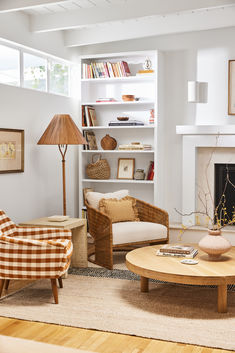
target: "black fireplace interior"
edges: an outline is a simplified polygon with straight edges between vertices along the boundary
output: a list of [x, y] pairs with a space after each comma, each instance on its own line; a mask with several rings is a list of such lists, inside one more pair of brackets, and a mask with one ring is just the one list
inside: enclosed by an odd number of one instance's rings
[[[215, 172], [215, 184], [214, 196], [215, 204], [214, 206], [216, 207], [220, 201], [221, 197], [223, 194], [227, 177], [227, 172], [229, 176], [229, 180], [235, 185], [235, 164], [215, 164], [214, 172]], [[235, 205], [235, 190], [232, 185], [228, 182], [225, 192], [225, 198], [226, 202], [225, 205], [229, 220], [233, 218], [234, 209]], [[221, 204], [218, 210], [218, 213], [220, 213], [222, 205]]]

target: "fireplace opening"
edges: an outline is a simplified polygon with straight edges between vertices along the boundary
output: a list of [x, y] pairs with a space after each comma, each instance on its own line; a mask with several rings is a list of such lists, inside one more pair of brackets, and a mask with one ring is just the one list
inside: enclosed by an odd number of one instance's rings
[[[229, 180], [235, 185], [235, 164], [215, 164], [214, 167], [214, 175], [215, 181], [214, 186], [215, 184], [214, 197], [214, 207], [216, 208], [219, 203], [224, 192], [224, 193], [225, 197], [225, 203], [224, 205], [221, 203], [218, 209], [218, 215], [222, 214], [222, 208], [226, 207], [227, 216], [221, 218], [226, 218], [232, 220], [235, 209], [234, 210], [235, 204], [235, 190], [233, 186], [229, 183], [227, 185], [225, 192], [224, 191], [226, 182], [227, 176], [227, 172], [229, 176]], [[224, 221], [222, 221], [221, 224], [224, 225]], [[235, 226], [235, 223], [231, 224], [231, 225]]]

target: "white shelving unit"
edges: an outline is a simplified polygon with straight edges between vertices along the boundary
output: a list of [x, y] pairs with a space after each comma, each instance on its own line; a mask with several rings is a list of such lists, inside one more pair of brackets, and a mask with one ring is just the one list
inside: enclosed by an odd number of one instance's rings
[[[164, 190], [163, 186], [164, 174], [164, 152], [162, 147], [163, 131], [163, 116], [161, 108], [162, 92], [162, 81], [163, 62], [161, 53], [154, 51], [145, 51], [141, 52], [134, 52], [81, 56], [80, 112], [80, 128], [83, 130], [90, 130], [94, 131], [98, 145], [98, 150], [82, 150], [82, 147], [79, 148], [79, 211], [83, 205], [83, 188], [90, 187], [99, 192], [110, 192], [118, 190], [122, 188], [128, 188], [131, 195], [163, 208]], [[131, 76], [127, 77], [82, 79], [82, 64], [94, 62], [117, 62], [122, 60], [127, 62], [131, 72]], [[117, 175], [118, 158], [135, 158], [135, 169], [143, 168], [147, 174], [150, 161], [154, 161], [155, 169], [155, 176], [153, 181], [145, 180], [124, 180], [116, 179]], [[91, 160], [92, 154], [100, 153], [102, 157], [108, 160], [111, 170], [111, 176], [109, 180], [95, 180], [88, 179], [85, 172], [86, 166]], [[124, 144], [137, 141], [143, 143], [152, 144], [152, 150], [144, 151], [132, 151], [112, 150], [108, 151], [101, 148], [100, 141], [107, 133], [116, 139], [118, 144]], [[92, 127], [82, 127], [82, 117], [81, 115], [82, 105], [94, 106], [96, 111], [98, 126]], [[131, 119], [139, 120], [143, 121], [145, 125], [141, 126], [108, 126], [109, 122], [115, 120], [119, 116], [127, 116]], [[136, 75], [137, 71], [143, 69], [143, 64], [147, 57], [152, 61], [154, 74]], [[139, 98], [139, 101], [127, 102], [122, 102], [122, 94], [132, 94]], [[110, 97], [115, 98], [116, 102], [101, 103], [95, 101], [102, 97]], [[150, 125], [149, 120], [151, 108], [155, 110], [155, 123]]]

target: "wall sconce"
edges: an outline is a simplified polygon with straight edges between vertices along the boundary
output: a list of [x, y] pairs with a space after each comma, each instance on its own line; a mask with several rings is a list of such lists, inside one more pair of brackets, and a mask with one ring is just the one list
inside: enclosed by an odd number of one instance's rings
[[188, 82], [188, 102], [191, 103], [207, 103], [208, 97], [208, 84], [207, 82], [189, 81]]

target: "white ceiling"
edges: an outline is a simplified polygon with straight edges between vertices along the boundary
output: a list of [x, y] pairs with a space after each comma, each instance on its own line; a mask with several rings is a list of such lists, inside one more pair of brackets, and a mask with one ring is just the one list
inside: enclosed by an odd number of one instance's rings
[[229, 27], [235, 26], [235, 0], [0, 0], [0, 14], [19, 11], [28, 15], [30, 20], [30, 30], [37, 33], [55, 31], [63, 31], [64, 41], [65, 45], [69, 47], [74, 46], [81, 46], [136, 38], [140, 38], [165, 34]]

